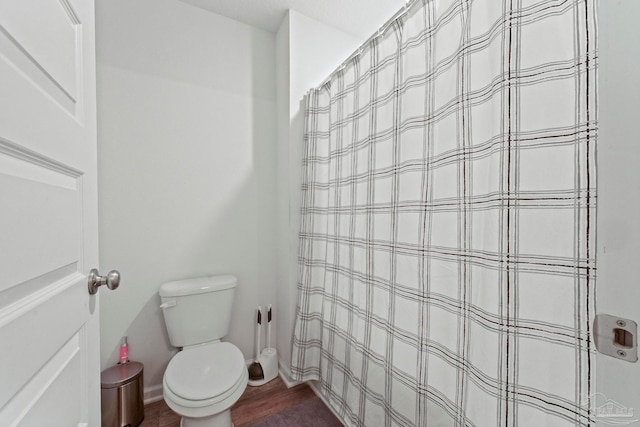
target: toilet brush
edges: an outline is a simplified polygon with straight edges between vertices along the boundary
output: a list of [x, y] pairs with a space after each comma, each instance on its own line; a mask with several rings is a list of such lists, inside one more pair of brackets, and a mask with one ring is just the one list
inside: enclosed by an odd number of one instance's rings
[[271, 304], [269, 304], [267, 310], [267, 348], [271, 348], [271, 328], [272, 312], [272, 308]]
[[255, 358], [254, 363], [251, 364], [248, 369], [250, 381], [256, 381], [264, 379], [264, 373], [261, 365], [259, 361], [260, 349], [261, 320], [262, 320], [261, 308], [262, 307], [258, 306], [255, 339]]
[[264, 383], [267, 383], [277, 377], [278, 373], [278, 358], [276, 349], [272, 347], [271, 337], [272, 307], [270, 304], [267, 308], [267, 348], [262, 350], [260, 358], [260, 363], [263, 370], [264, 378]]
[[[267, 347], [262, 350], [257, 358], [257, 363], [252, 364], [249, 368], [250, 376], [248, 383], [249, 386], [261, 386], [269, 382], [278, 376], [278, 357], [276, 349], [271, 346], [271, 335], [272, 307], [270, 303], [266, 310], [267, 324], [267, 332], [266, 336], [267, 342]], [[258, 319], [258, 335], [259, 337], [256, 344], [257, 348], [260, 348], [261, 328], [261, 313]], [[255, 376], [252, 376], [251, 370], [254, 365], [257, 365]], [[258, 376], [258, 368], [260, 370]]]

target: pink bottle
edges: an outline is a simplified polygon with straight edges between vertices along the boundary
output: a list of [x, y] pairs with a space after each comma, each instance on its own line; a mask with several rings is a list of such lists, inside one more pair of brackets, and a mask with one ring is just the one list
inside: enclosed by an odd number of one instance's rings
[[119, 354], [119, 362], [120, 364], [124, 364], [129, 362], [129, 358], [128, 353], [129, 350], [126, 336], [123, 336], [121, 344]]

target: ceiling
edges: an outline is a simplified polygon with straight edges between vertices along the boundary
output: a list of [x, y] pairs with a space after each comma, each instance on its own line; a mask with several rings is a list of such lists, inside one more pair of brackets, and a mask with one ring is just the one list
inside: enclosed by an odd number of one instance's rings
[[405, 5], [405, 0], [181, 0], [184, 2], [259, 28], [275, 33], [289, 8], [309, 17], [345, 32], [365, 39], [374, 33], [383, 24]]

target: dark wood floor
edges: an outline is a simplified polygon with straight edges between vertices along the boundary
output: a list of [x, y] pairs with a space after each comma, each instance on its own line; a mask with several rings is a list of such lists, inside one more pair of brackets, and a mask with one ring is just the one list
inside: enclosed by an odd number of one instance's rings
[[[231, 410], [232, 418], [235, 427], [244, 427], [286, 410], [299, 404], [312, 399], [319, 399], [308, 385], [302, 384], [288, 389], [279, 377], [260, 387], [247, 387], [244, 393]], [[145, 406], [145, 417], [140, 427], [180, 427], [180, 417], [168, 408], [165, 402], [162, 400]]]

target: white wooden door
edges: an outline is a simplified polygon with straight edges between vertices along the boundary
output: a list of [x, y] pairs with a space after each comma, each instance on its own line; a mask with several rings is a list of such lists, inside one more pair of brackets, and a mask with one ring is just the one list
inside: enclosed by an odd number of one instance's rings
[[[597, 284], [596, 305], [597, 313], [608, 314], [640, 322], [640, 128], [640, 43], [640, 0], [600, 0], [598, 37], [599, 49], [599, 120], [597, 242]], [[631, 363], [598, 353], [596, 357], [596, 395], [592, 405], [598, 412], [597, 426], [620, 425], [640, 426], [640, 362]]]
[[97, 196], [94, 7], [93, 0], [0, 0], [0, 426], [100, 426], [99, 336], [98, 296], [88, 296], [86, 275], [92, 267], [97, 267]]

